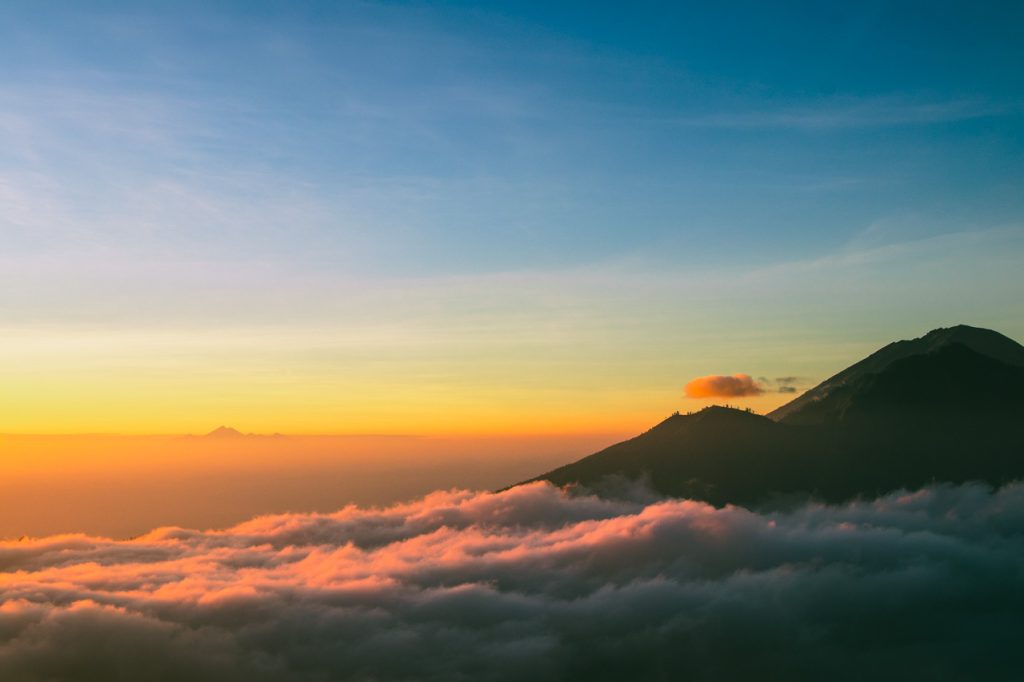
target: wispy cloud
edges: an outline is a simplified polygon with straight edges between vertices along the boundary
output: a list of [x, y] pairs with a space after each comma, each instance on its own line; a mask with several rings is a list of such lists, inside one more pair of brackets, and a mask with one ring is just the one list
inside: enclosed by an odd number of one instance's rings
[[810, 103], [767, 107], [753, 101], [740, 110], [724, 110], [672, 119], [675, 124], [688, 127], [734, 129], [787, 129], [813, 131], [916, 125], [928, 125], [1015, 114], [1022, 112], [1022, 107], [988, 103], [982, 100], [962, 99], [942, 101], [916, 101], [904, 98], [880, 97], [841, 97]]

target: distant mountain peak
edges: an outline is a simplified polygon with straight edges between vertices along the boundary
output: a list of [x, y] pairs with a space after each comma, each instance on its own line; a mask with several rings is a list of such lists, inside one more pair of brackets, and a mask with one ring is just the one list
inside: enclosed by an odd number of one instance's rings
[[246, 435], [231, 427], [223, 426], [223, 424], [205, 435], [206, 437], [215, 438], [227, 438], [242, 437]]

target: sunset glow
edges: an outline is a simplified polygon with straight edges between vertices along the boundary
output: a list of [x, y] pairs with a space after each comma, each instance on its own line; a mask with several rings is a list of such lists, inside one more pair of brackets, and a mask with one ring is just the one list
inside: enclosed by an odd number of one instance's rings
[[[649, 32], [662, 23], [705, 36], [730, 24], [701, 9], [649, 23], [640, 10], [627, 31], [614, 13], [598, 11], [579, 27], [565, 17], [494, 14], [360, 4], [304, 10], [190, 4], [187, 11], [114, 5], [94, 12], [70, 3], [48, 13], [11, 6], [1, 11], [0, 42], [8, 69], [0, 86], [0, 230], [0, 357], [0, 433], [189, 433], [223, 423], [260, 433], [573, 433], [641, 428], [685, 405], [679, 391], [692, 377], [745, 372], [755, 377], [799, 376], [803, 389], [882, 343], [963, 319], [1022, 336], [1020, 195], [1005, 188], [1019, 165], [1016, 90], [986, 66], [991, 84], [984, 98], [974, 77], [938, 88], [925, 68], [901, 91], [877, 86], [870, 74], [893, 71], [870, 61], [842, 95], [805, 86], [815, 67], [793, 46], [794, 68], [771, 69], [775, 91], [737, 89], [728, 59], [696, 81], [688, 75], [696, 43]], [[772, 390], [733, 401], [764, 413], [786, 401]], [[620, 43], [580, 38], [613, 25]], [[663, 58], [637, 63], [636, 51], [665, 51]], [[638, 68], [657, 86], [649, 90], [629, 74]]]
[[699, 3], [320, 0], [5, 0], [0, 3], [0, 682], [640, 682], [744, 680], [1018, 680], [1024, 563], [1024, 2]]

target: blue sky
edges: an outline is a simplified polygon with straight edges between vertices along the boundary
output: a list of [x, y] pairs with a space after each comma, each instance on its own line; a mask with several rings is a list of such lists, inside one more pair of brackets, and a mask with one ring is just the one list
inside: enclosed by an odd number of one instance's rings
[[[688, 372], [772, 370], [797, 363], [796, 370], [821, 379], [848, 355], [943, 324], [971, 321], [1024, 337], [1024, 231], [1024, 35], [1024, 9], [1018, 3], [781, 3], [629, 3], [59, 3], [9, 2], [0, 11], [0, 227], [0, 311], [23, 344], [6, 350], [21, 358], [46, 335], [139, 354], [137, 364], [165, 356], [137, 339], [230, 327], [240, 338], [301, 332], [359, 346], [371, 357], [381, 338], [464, 339], [469, 328], [482, 335], [475, 372], [528, 348], [557, 368], [558, 344], [573, 345], [598, 368], [625, 353], [648, 355], [651, 367], [623, 366], [623, 376], [665, 375], [665, 385], [681, 386]], [[448, 358], [419, 357], [431, 381], [473, 384]], [[182, 358], [176, 370], [200, 373], [213, 350]], [[109, 357], [45, 365], [84, 373]], [[565, 373], [566, 391], [575, 385], [587, 367]], [[524, 373], [512, 362], [503, 382]], [[264, 363], [285, 362], [268, 348]], [[229, 342], [220, 360], [238, 356]]]

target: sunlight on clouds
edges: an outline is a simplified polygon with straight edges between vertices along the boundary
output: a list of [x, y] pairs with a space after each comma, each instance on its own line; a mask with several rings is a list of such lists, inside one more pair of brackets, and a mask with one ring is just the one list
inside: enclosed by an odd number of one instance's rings
[[[125, 542], [77, 534], [0, 542], [0, 668], [0, 675], [18, 680], [90, 679], [157, 668], [178, 680], [322, 679], [357, 670], [368, 679], [509, 679], [657, 679], [666, 671], [743, 678], [763, 673], [766, 659], [781, 677], [841, 677], [850, 668], [884, 670], [895, 678], [923, 671], [995, 671], [1007, 665], [1021, 593], [1009, 588], [1021, 570], [1022, 487], [1015, 484], [994, 493], [980, 486], [940, 487], [832, 508], [811, 504], [771, 515], [685, 500], [613, 501], [566, 493], [541, 482], [494, 494], [450, 490], [386, 508], [349, 507], [333, 513], [262, 516], [218, 532], [162, 527]], [[111, 640], [120, 643], [96, 658], [92, 647]]]

